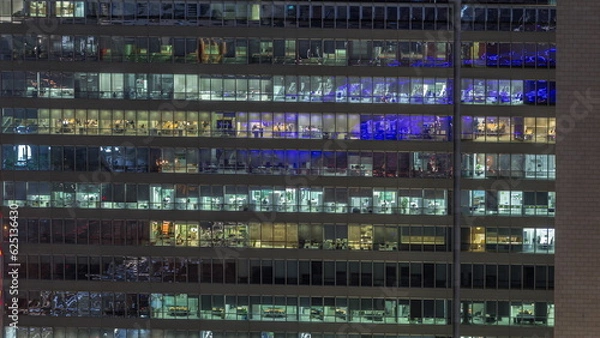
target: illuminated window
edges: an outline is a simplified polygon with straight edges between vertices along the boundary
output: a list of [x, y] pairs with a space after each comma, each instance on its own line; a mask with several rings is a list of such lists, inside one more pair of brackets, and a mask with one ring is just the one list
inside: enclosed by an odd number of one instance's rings
[[29, 6], [30, 16], [33, 17], [46, 17], [47, 15], [47, 3], [44, 1], [31, 1]]
[[80, 1], [56, 1], [56, 17], [84, 17], [84, 2]]

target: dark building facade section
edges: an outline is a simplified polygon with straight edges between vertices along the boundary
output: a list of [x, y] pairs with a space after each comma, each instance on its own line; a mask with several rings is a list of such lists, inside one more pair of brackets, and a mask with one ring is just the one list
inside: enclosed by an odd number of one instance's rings
[[[563, 2], [559, 5], [561, 24], [557, 39], [561, 47], [561, 66], [557, 71], [557, 78], [560, 84], [560, 103], [557, 107], [557, 148], [558, 166], [563, 173], [556, 185], [561, 197], [557, 202], [561, 212], [556, 219], [557, 230], [560, 234], [560, 244], [557, 248], [556, 299], [557, 318], [555, 332], [555, 337], [575, 336], [584, 337], [592, 335], [598, 331], [599, 324], [593, 319], [597, 310], [598, 295], [594, 291], [598, 273], [594, 267], [593, 258], [599, 254], [594, 242], [598, 235], [596, 226], [598, 217], [591, 206], [596, 199], [593, 190], [598, 179], [594, 176], [583, 177], [580, 168], [594, 168], [598, 160], [598, 147], [594, 139], [594, 130], [599, 124], [596, 113], [600, 95], [597, 82], [598, 64], [597, 57], [600, 51], [594, 46], [589, 46], [585, 38], [599, 25], [592, 14], [599, 9], [598, 4], [581, 1], [567, 2]], [[584, 65], [576, 61], [578, 57], [589, 61]]]

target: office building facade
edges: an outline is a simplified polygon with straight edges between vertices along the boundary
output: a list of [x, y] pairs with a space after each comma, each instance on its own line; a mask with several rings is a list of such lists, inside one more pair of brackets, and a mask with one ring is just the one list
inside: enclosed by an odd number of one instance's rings
[[[452, 337], [453, 249], [461, 251], [460, 282], [461, 335], [465, 337], [535, 337], [552, 335], [554, 320], [554, 268], [556, 49], [556, 7], [546, 2], [465, 1], [461, 11], [461, 46], [453, 44], [452, 3], [437, 1], [260, 1], [148, 0], [14, 1], [1, 4], [0, 45], [2, 120], [2, 194], [5, 271], [20, 262], [16, 302], [10, 294], [12, 274], [4, 278], [4, 337], [286, 337], [323, 338]], [[461, 139], [461, 168], [453, 168], [453, 140]], [[455, 248], [454, 211], [460, 210], [460, 248]], [[17, 237], [20, 251], [13, 260], [8, 243]], [[453, 194], [453, 183], [460, 171], [461, 193]], [[15, 303], [19, 328], [10, 316]], [[454, 48], [460, 48], [460, 60], [453, 60]], [[454, 67], [460, 67], [460, 78], [454, 79]], [[451, 94], [460, 87], [460, 102]]]

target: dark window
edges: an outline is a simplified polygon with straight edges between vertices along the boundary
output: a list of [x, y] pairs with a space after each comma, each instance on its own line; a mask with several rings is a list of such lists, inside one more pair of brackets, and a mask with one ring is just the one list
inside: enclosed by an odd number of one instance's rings
[[398, 286], [397, 265], [394, 263], [386, 263], [385, 268], [385, 286], [388, 287], [396, 287]]
[[225, 263], [225, 272], [224, 270], [225, 278], [225, 283], [235, 283], [236, 279], [236, 265], [234, 260], [227, 260]]
[[331, 262], [325, 262], [324, 265], [323, 276], [324, 274], [324, 285], [335, 285], [336, 279], [335, 281], [336, 273], [335, 266], [335, 262], [329, 261]]
[[360, 284], [360, 267], [358, 262], [349, 262], [349, 281], [348, 285], [353, 286], [359, 286]]
[[419, 288], [422, 287], [423, 272], [422, 269], [423, 268], [421, 263], [411, 263], [410, 266], [410, 276], [411, 281], [410, 283], [410, 287], [415, 287]]
[[[198, 283], [199, 279], [200, 267], [198, 263], [196, 262], [188, 262], [187, 266], [188, 276], [188, 281], [191, 283]], [[246, 282], [247, 284], [247, 279]]]
[[384, 286], [385, 275], [384, 270], [384, 263], [374, 263], [373, 266], [374, 274], [373, 272], [374, 279], [373, 286]]
[[523, 288], [526, 289], [534, 289], [535, 285], [535, 267], [533, 266], [524, 266], [523, 269]]
[[362, 263], [361, 264], [361, 286], [373, 286], [373, 275], [372, 266], [371, 262], [364, 262]]
[[310, 275], [310, 269], [311, 269], [309, 261], [300, 261], [299, 264], [299, 269], [300, 285], [310, 285], [310, 280], [311, 282]]
[[253, 284], [260, 284], [260, 271], [261, 273], [260, 266], [260, 261], [258, 260], [251, 260], [250, 263], [250, 283]]
[[473, 288], [483, 288], [484, 286], [484, 265], [478, 264], [474, 264], [473, 267]]
[[510, 277], [511, 279], [510, 288], [513, 289], [521, 289], [523, 285], [522, 284], [522, 267], [520, 266], [512, 266], [510, 267], [511, 271]]
[[237, 269], [237, 279], [239, 284], [247, 284], [249, 281], [249, 276], [248, 263], [250, 263], [246, 260], [238, 260]]
[[507, 265], [499, 265], [498, 268], [498, 288], [501, 289], [508, 289], [509, 287], [509, 275], [510, 277], [509, 270], [509, 266]]
[[409, 287], [410, 283], [409, 284], [410, 278], [410, 273], [409, 264], [407, 263], [401, 263], [399, 264], [400, 274], [400, 287]]
[[426, 263], [428, 264], [423, 264], [423, 287], [428, 288], [433, 288], [435, 285], [435, 265], [431, 263]]
[[495, 265], [486, 265], [485, 278], [485, 282], [486, 288], [496, 288], [497, 286], [497, 266]]
[[219, 260], [215, 260], [214, 262], [213, 260], [213, 283], [223, 283], [224, 270], [223, 263], [223, 262]]
[[461, 287], [467, 288], [471, 288], [472, 286], [472, 265], [470, 264], [465, 264], [461, 265]]
[[448, 266], [445, 264], [436, 264], [435, 278], [436, 288], [447, 288], [449, 284], [448, 281]]
[[347, 284], [347, 276], [348, 272], [347, 267], [347, 263], [345, 262], [336, 262], [335, 265], [336, 266], [335, 273], [335, 284], [338, 286], [346, 286]]
[[201, 265], [201, 283], [212, 283], [212, 277], [211, 262], [210, 258], [205, 260], [204, 259]]
[[322, 285], [323, 283], [323, 262], [319, 261], [312, 261], [311, 264], [311, 285]]
[[286, 271], [285, 270], [285, 261], [281, 260], [275, 260], [274, 263], [274, 283], [277, 284], [285, 284]]
[[273, 262], [270, 260], [262, 260], [261, 273], [261, 282], [262, 284], [266, 284], [268, 285], [273, 284]]
[[535, 289], [542, 290], [548, 289], [547, 288], [548, 279], [547, 276], [547, 270], [548, 270], [546, 266], [536, 266], [535, 269]]
[[287, 278], [286, 284], [289, 285], [297, 285], [298, 283], [298, 262], [296, 261], [287, 261], [286, 280]]
[[549, 266], [548, 269], [548, 288], [549, 290], [553, 290], [554, 288], [554, 266]]

